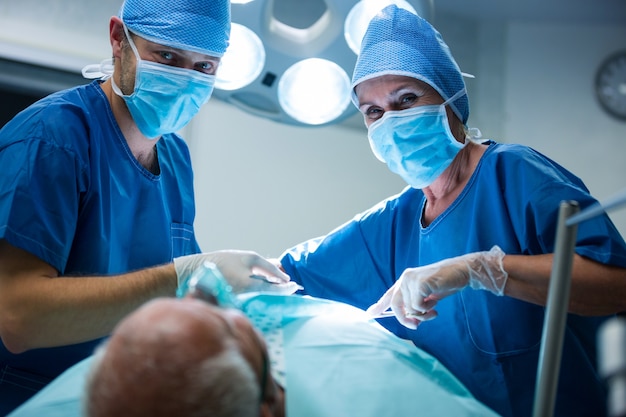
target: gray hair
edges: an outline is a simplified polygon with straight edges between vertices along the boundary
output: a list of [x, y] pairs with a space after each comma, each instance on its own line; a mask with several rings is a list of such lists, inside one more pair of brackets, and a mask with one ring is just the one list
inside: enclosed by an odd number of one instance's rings
[[[150, 363], [146, 364], [148, 368], [153, 367], [151, 374], [146, 375], [143, 386], [138, 389], [143, 393], [141, 400], [125, 394], [130, 384], [136, 384], [137, 375], [132, 376], [133, 369], [112, 369], [105, 361], [106, 346], [100, 346], [95, 353], [93, 362], [88, 375], [83, 405], [85, 417], [116, 417], [122, 415], [126, 417], [153, 417], [171, 415], [181, 417], [258, 417], [259, 413], [261, 391], [258, 380], [249, 364], [235, 348], [225, 349], [221, 352], [202, 361], [191, 369], [157, 369]], [[176, 367], [177, 363], [172, 363], [172, 367]], [[164, 376], [159, 377], [161, 370]], [[146, 361], [150, 361], [146, 354]]]

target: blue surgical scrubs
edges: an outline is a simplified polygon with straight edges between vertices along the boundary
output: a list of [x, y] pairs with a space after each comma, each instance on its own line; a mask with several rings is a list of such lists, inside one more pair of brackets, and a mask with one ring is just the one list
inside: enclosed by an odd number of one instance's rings
[[[581, 180], [550, 159], [527, 147], [489, 142], [489, 146], [465, 188], [455, 201], [426, 228], [420, 222], [426, 199], [420, 190], [409, 188], [360, 214], [326, 236], [300, 244], [283, 254], [281, 261], [287, 273], [313, 296], [332, 299], [365, 308], [378, 300], [406, 269], [473, 252], [487, 250], [497, 244], [508, 254], [536, 255], [554, 252], [556, 227], [560, 202], [574, 199], [583, 209], [595, 202]], [[380, 320], [386, 327], [439, 359], [482, 402], [504, 416], [528, 416], [532, 414], [536, 374], [545, 308], [508, 297], [498, 297], [489, 292], [467, 288], [438, 302], [437, 319], [423, 323], [415, 330], [406, 329], [393, 318]], [[597, 416], [606, 414], [606, 394], [596, 371], [596, 331], [606, 317], [584, 317], [570, 314], [567, 320], [560, 377], [554, 416]], [[580, 255], [605, 264], [626, 267], [626, 244], [608, 217], [604, 215], [579, 224], [575, 251]]]
[[[112, 275], [170, 262], [176, 256], [199, 252], [193, 226], [195, 213], [191, 164], [188, 148], [182, 138], [174, 134], [165, 135], [156, 145], [160, 172], [156, 175], [143, 168], [133, 156], [116, 121], [99, 81], [48, 96], [20, 113], [0, 130], [0, 239], [29, 252], [56, 268], [61, 275], [75, 276], [88, 275]], [[0, 408], [16, 405], [71, 365], [91, 354], [98, 340], [64, 347], [32, 350], [18, 355], [10, 354], [0, 342]]]

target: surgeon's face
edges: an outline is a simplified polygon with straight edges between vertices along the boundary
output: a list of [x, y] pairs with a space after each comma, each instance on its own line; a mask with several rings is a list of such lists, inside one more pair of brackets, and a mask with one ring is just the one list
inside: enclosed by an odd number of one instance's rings
[[[181, 68], [194, 70], [211, 75], [215, 75], [221, 58], [195, 52], [174, 48], [149, 41], [139, 36], [131, 35], [132, 39], [142, 60], [150, 61]], [[128, 95], [133, 93], [135, 78], [136, 58], [124, 32], [122, 20], [113, 16], [111, 23], [114, 27], [115, 32], [120, 40], [119, 56], [121, 68], [121, 76], [118, 84], [123, 93]]]
[[[383, 116], [386, 111], [398, 111], [420, 106], [442, 104], [444, 101], [437, 91], [426, 83], [412, 77], [396, 75], [383, 75], [359, 83], [355, 88], [355, 92], [357, 96], [359, 105], [359, 110], [363, 115], [366, 126], [368, 126]], [[453, 120], [454, 114], [449, 108], [447, 108], [449, 120]]]

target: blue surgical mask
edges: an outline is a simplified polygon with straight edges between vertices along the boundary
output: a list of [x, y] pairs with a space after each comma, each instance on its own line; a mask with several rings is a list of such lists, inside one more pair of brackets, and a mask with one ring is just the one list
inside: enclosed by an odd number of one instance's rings
[[124, 27], [130, 45], [137, 59], [134, 92], [129, 95], [124, 95], [111, 77], [112, 87], [116, 94], [124, 99], [132, 117], [141, 133], [149, 138], [157, 138], [164, 134], [175, 132], [181, 129], [197, 114], [199, 110], [209, 99], [212, 93], [215, 82], [215, 75], [204, 74], [198, 71], [175, 67], [141, 59], [128, 30]]
[[429, 105], [413, 107], [405, 110], [384, 112], [383, 117], [370, 125], [368, 131], [368, 137], [371, 148], [375, 156], [387, 165], [390, 170], [399, 175], [412, 187], [420, 189], [429, 186], [438, 176], [442, 174], [465, 144], [459, 143], [451, 133], [445, 105], [466, 93], [464, 89], [440, 105]]

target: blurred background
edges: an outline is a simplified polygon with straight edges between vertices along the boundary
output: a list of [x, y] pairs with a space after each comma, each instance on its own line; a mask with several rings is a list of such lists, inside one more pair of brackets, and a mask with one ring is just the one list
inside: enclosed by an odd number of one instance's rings
[[[286, 248], [329, 231], [383, 199], [401, 191], [406, 185], [371, 154], [362, 119], [348, 102], [337, 119], [308, 125], [284, 113], [273, 98], [260, 98], [260, 91], [276, 91], [291, 53], [295, 62], [305, 56], [326, 53], [334, 41], [327, 35], [342, 28], [343, 15], [355, 5], [357, 0], [307, 0], [254, 0], [262, 4], [233, 5], [233, 22], [248, 24], [262, 40], [269, 34], [265, 55], [265, 67], [259, 71], [249, 95], [256, 99], [248, 104], [224, 90], [218, 91], [182, 133], [190, 147], [195, 171], [196, 207], [196, 231], [203, 251], [230, 248], [255, 250], [265, 256], [278, 256]], [[477, 77], [466, 80], [470, 101], [469, 127], [479, 127], [486, 139], [528, 145], [546, 154], [582, 178], [597, 198], [603, 200], [626, 187], [626, 120], [607, 112], [597, 99], [596, 80], [599, 70], [609, 57], [626, 50], [626, 0], [527, 0], [522, 2], [481, 0], [437, 0], [409, 2], [440, 31], [462, 70]], [[108, 21], [118, 10], [122, 0], [0, 0], [0, 126], [25, 106], [49, 92], [86, 82], [80, 75], [81, 67], [109, 58]], [[300, 31], [285, 31], [301, 44], [296, 48], [260, 26], [270, 21], [284, 29], [285, 20]], [[626, 99], [626, 62], [623, 58], [611, 71], [620, 79], [618, 99]], [[336, 60], [344, 67], [352, 66], [356, 56], [343, 45]], [[610, 213], [619, 230], [626, 236], [626, 211]], [[314, 32], [322, 32], [323, 44], [315, 46]], [[329, 24], [328, 30], [320, 30], [321, 23]], [[345, 68], [349, 78], [353, 69]], [[270, 110], [262, 108], [267, 101]]]

